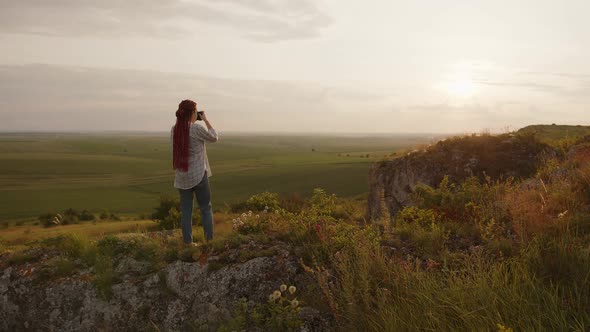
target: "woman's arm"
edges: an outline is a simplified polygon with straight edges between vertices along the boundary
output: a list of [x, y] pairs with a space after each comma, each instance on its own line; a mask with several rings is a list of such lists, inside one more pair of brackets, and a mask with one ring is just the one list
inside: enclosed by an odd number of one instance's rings
[[217, 141], [218, 139], [218, 135], [216, 131], [208, 120], [205, 113], [201, 113], [201, 119], [206, 123], [204, 124], [208, 127], [207, 128], [206, 130], [203, 126], [197, 125], [197, 133], [200, 138], [207, 142], [211, 142], [212, 143]]

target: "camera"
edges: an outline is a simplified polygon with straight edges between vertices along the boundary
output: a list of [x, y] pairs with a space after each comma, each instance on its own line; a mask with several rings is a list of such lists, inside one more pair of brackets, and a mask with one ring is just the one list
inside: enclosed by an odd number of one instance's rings
[[203, 111], [198, 111], [197, 114], [197, 120], [202, 120], [202, 119], [201, 115], [205, 112]]

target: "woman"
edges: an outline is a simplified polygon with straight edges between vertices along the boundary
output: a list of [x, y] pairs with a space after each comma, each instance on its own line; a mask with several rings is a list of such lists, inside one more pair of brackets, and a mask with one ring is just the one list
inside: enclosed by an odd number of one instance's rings
[[[176, 114], [176, 124], [172, 127], [171, 134], [173, 149], [173, 167], [175, 171], [174, 187], [178, 189], [180, 195], [181, 225], [183, 240], [186, 245], [193, 245], [192, 226], [193, 193], [196, 197], [202, 218], [202, 223], [206, 240], [211, 240], [213, 236], [213, 218], [208, 177], [212, 175], [207, 156], [205, 142], [217, 142], [218, 134], [208, 120], [204, 111], [197, 112], [197, 104], [191, 100], [183, 100], [179, 105]], [[207, 127], [194, 123], [198, 120], [202, 120]]]

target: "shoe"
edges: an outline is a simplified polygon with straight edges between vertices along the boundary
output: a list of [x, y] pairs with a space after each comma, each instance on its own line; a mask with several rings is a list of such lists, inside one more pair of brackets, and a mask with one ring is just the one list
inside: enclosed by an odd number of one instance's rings
[[183, 244], [187, 247], [199, 247], [199, 244], [194, 242], [190, 243], [185, 243]]

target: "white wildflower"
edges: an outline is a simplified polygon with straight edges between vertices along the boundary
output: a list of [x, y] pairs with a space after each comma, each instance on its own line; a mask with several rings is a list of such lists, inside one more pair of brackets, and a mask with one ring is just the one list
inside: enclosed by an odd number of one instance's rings
[[295, 299], [291, 301], [291, 305], [294, 309], [295, 308], [299, 305], [299, 302]]
[[283, 284], [280, 286], [280, 291], [283, 292], [285, 292], [287, 289], [287, 285]]
[[273, 292], [273, 295], [274, 299], [279, 299], [281, 296], [282, 295], [280, 291], [277, 290]]
[[296, 287], [292, 285], [291, 287], [290, 285], [288, 289], [290, 294], [294, 294], [296, 290]]
[[254, 217], [259, 218], [260, 216], [258, 214]]

